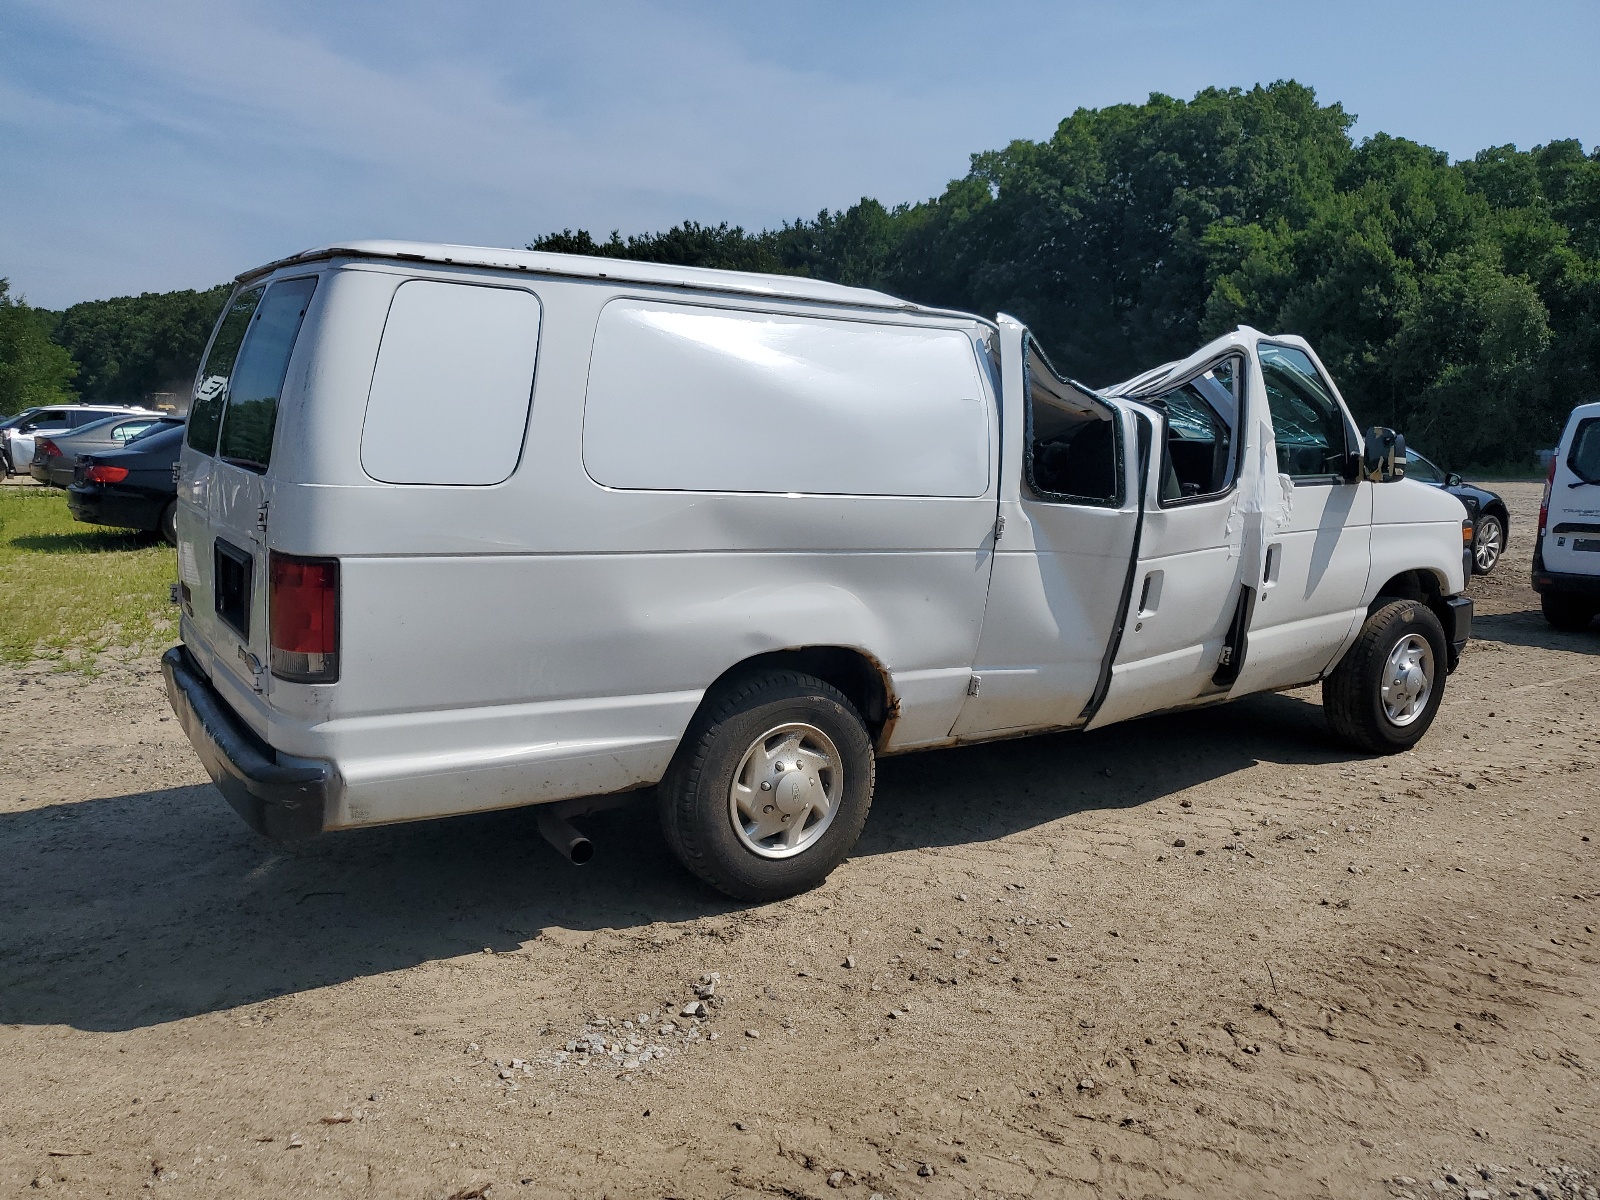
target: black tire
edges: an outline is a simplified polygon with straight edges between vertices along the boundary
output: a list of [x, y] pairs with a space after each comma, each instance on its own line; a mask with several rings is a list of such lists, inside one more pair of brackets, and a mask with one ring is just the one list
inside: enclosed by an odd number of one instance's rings
[[1566, 593], [1546, 592], [1541, 594], [1541, 607], [1544, 618], [1555, 629], [1566, 632], [1579, 632], [1587, 629], [1597, 612], [1595, 604], [1589, 598]]
[[178, 541], [176, 527], [177, 500], [172, 500], [162, 511], [158, 531], [165, 542], [170, 546], [176, 546]]
[[[1323, 684], [1323, 706], [1328, 725], [1341, 740], [1361, 750], [1377, 754], [1394, 754], [1410, 748], [1424, 736], [1438, 712], [1445, 686], [1448, 649], [1440, 620], [1425, 604], [1402, 599], [1385, 605], [1369, 615], [1356, 641]], [[1391, 716], [1383, 695], [1384, 678], [1391, 656], [1403, 642], [1420, 636], [1430, 653], [1427, 662], [1417, 667], [1427, 676], [1428, 691], [1419, 710], [1401, 720]]]
[[[686, 733], [658, 790], [661, 820], [667, 843], [686, 868], [719, 891], [738, 900], [765, 901], [796, 895], [820, 884], [854, 847], [871, 807], [876, 761], [869, 732], [856, 709], [840, 691], [820, 679], [795, 671], [773, 670], [740, 679], [709, 696]], [[813, 779], [827, 779], [836, 794], [831, 819], [813, 821], [811, 809], [798, 813], [803, 826], [821, 825], [808, 846], [792, 851], [768, 847], [768, 852], [792, 853], [792, 857], [762, 857], [749, 830], [735, 827], [734, 777], [765, 736], [790, 725], [802, 725], [824, 733], [838, 759], [838, 768], [813, 769]], [[780, 789], [786, 778], [781, 760], [777, 765]], [[804, 778], [797, 756], [793, 770], [795, 779]]]
[[1505, 549], [1505, 526], [1503, 521], [1496, 513], [1482, 513], [1475, 526], [1472, 546], [1474, 575], [1482, 576], [1490, 574], [1498, 563]]

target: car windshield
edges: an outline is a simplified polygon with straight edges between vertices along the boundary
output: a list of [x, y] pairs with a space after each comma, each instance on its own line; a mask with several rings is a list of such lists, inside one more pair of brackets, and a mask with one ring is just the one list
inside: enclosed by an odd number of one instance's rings
[[1408, 450], [1406, 472], [1408, 477], [1425, 483], [1440, 484], [1445, 483], [1445, 474], [1433, 463], [1417, 452]]

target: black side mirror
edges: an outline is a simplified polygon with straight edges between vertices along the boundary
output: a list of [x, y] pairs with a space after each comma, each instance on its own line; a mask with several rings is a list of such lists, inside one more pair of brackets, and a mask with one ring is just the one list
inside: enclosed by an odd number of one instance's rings
[[1404, 436], [1387, 427], [1373, 427], [1366, 432], [1362, 454], [1362, 473], [1364, 479], [1376, 483], [1391, 482], [1405, 477], [1406, 451]]
[[1463, 485], [1464, 481], [1463, 476], [1458, 473], [1451, 472], [1447, 473], [1445, 483], [1447, 487], [1455, 487]]

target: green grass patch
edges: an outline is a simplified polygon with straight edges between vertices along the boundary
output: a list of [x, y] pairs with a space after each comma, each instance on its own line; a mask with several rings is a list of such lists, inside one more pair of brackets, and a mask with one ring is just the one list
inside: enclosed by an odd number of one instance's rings
[[151, 651], [174, 640], [176, 611], [169, 603], [169, 586], [176, 578], [176, 553], [157, 537], [80, 523], [71, 518], [63, 491], [14, 485], [0, 487], [0, 660], [17, 664], [38, 659], [54, 660], [59, 669], [92, 670], [100, 655], [109, 650]]

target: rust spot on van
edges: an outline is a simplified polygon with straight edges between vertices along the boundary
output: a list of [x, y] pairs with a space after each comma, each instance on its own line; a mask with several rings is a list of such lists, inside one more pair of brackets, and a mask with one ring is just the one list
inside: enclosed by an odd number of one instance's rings
[[884, 710], [874, 749], [881, 753], [886, 751], [901, 715], [901, 700], [895, 691], [890, 673], [886, 666], [874, 656], [862, 650], [861, 652], [877, 673], [884, 699]]

